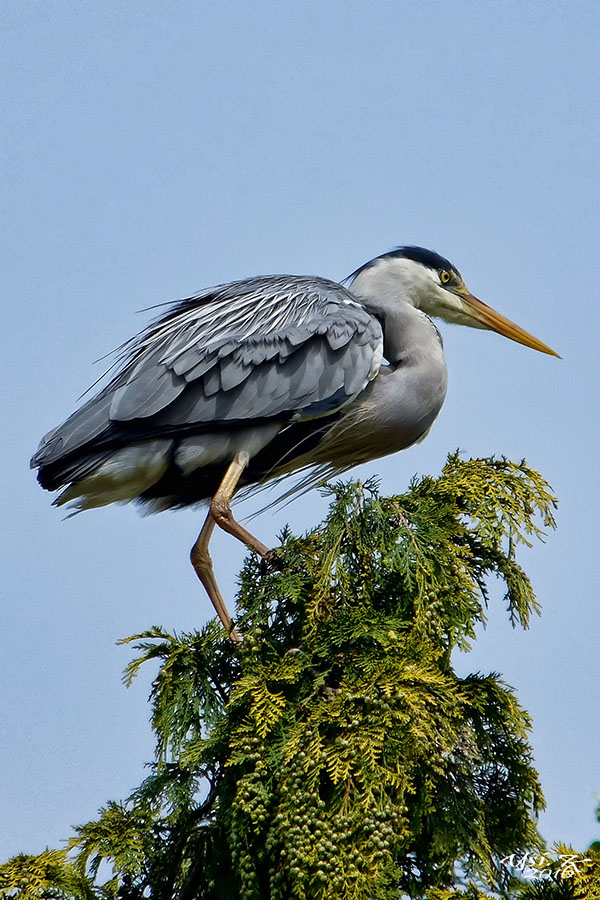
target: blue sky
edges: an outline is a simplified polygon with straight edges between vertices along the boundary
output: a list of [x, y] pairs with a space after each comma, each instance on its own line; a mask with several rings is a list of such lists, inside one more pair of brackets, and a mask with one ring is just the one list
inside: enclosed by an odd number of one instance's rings
[[[79, 396], [104, 370], [95, 361], [144, 325], [150, 314], [135, 311], [238, 277], [275, 272], [318, 274], [339, 280], [368, 258], [403, 243], [423, 244], [452, 259], [475, 294], [557, 349], [564, 359], [552, 359], [483, 331], [443, 327], [451, 381], [446, 406], [426, 443], [357, 471], [381, 476], [384, 491], [401, 492], [413, 473], [438, 473], [448, 451], [524, 458], [548, 478], [560, 499], [559, 531], [519, 558], [533, 580], [544, 614], [525, 632], [511, 630], [497, 590], [486, 629], [470, 654], [456, 659], [460, 671], [500, 671], [534, 717], [533, 746], [549, 808], [540, 821], [543, 835], [583, 848], [598, 835], [594, 821], [595, 793], [600, 791], [598, 664], [598, 168], [600, 132], [597, 113], [600, 7], [594, 2], [315, 2], [252, 2], [3, 0], [4, 137], [3, 315], [4, 408], [2, 581], [0, 857], [56, 845], [109, 799], [123, 799], [140, 780], [153, 747], [145, 703], [151, 672], [126, 692], [119, 679], [132, 650], [114, 645], [118, 639], [156, 623], [183, 631], [200, 626], [212, 612], [186, 557], [203, 519], [200, 511], [141, 518], [133, 507], [101, 509], [64, 521], [26, 467], [41, 435], [72, 412]], [[320, 520], [326, 504], [314, 493], [254, 521], [255, 532], [269, 544], [288, 520], [297, 532]], [[244, 550], [220, 533], [213, 542], [216, 571], [230, 598]]]

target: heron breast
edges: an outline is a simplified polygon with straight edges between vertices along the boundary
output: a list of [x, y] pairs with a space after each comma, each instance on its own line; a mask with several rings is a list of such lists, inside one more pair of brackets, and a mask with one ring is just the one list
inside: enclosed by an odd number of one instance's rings
[[408, 447], [421, 439], [431, 427], [440, 412], [446, 395], [447, 383], [446, 368], [442, 358], [442, 365], [428, 366], [424, 372], [419, 365], [409, 366], [383, 367], [380, 373], [348, 410], [347, 414], [333, 427], [317, 450], [318, 461], [329, 462], [337, 466], [349, 466], [388, 455]]

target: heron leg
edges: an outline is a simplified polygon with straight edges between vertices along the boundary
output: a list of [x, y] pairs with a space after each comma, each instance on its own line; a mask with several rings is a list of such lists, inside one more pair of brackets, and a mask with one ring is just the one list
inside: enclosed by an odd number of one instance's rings
[[265, 559], [269, 555], [269, 549], [234, 519], [230, 504], [242, 474], [248, 463], [248, 454], [244, 451], [238, 453], [229, 466], [219, 487], [211, 501], [209, 511], [201, 531], [190, 553], [190, 559], [198, 577], [204, 586], [222, 623], [235, 643], [241, 643], [241, 637], [234, 627], [217, 583], [208, 547], [215, 525], [220, 527], [254, 550]]
[[232, 641], [237, 644], [241, 642], [241, 638], [234, 626], [217, 583], [209, 550], [209, 543], [216, 523], [209, 511], [199, 535], [190, 553], [190, 560], [197, 575], [204, 587], [222, 624], [229, 634]]
[[210, 514], [218, 526], [258, 553], [261, 557], [266, 558], [270, 552], [269, 548], [265, 545], [235, 520], [230, 505], [241, 476], [248, 463], [249, 457], [246, 451], [240, 451], [230, 465], [221, 483], [210, 504]]

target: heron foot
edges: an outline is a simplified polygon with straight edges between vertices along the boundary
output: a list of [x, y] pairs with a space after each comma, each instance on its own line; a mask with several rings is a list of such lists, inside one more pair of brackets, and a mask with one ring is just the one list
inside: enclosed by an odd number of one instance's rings
[[267, 551], [267, 553], [262, 556], [260, 566], [260, 573], [261, 577], [264, 577], [271, 572], [276, 571], [283, 572], [284, 567], [280, 552], [281, 548], [272, 548]]

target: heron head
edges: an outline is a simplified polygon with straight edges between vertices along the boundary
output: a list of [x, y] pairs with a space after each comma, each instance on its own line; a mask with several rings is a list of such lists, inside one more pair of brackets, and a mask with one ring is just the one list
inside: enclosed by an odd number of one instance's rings
[[544, 343], [487, 305], [470, 293], [459, 271], [449, 260], [434, 252], [420, 247], [406, 246], [377, 257], [354, 272], [352, 286], [359, 294], [369, 281], [368, 293], [374, 290], [380, 295], [398, 296], [431, 317], [438, 317], [448, 322], [483, 329], [492, 330], [526, 346], [554, 356], [559, 355]]

